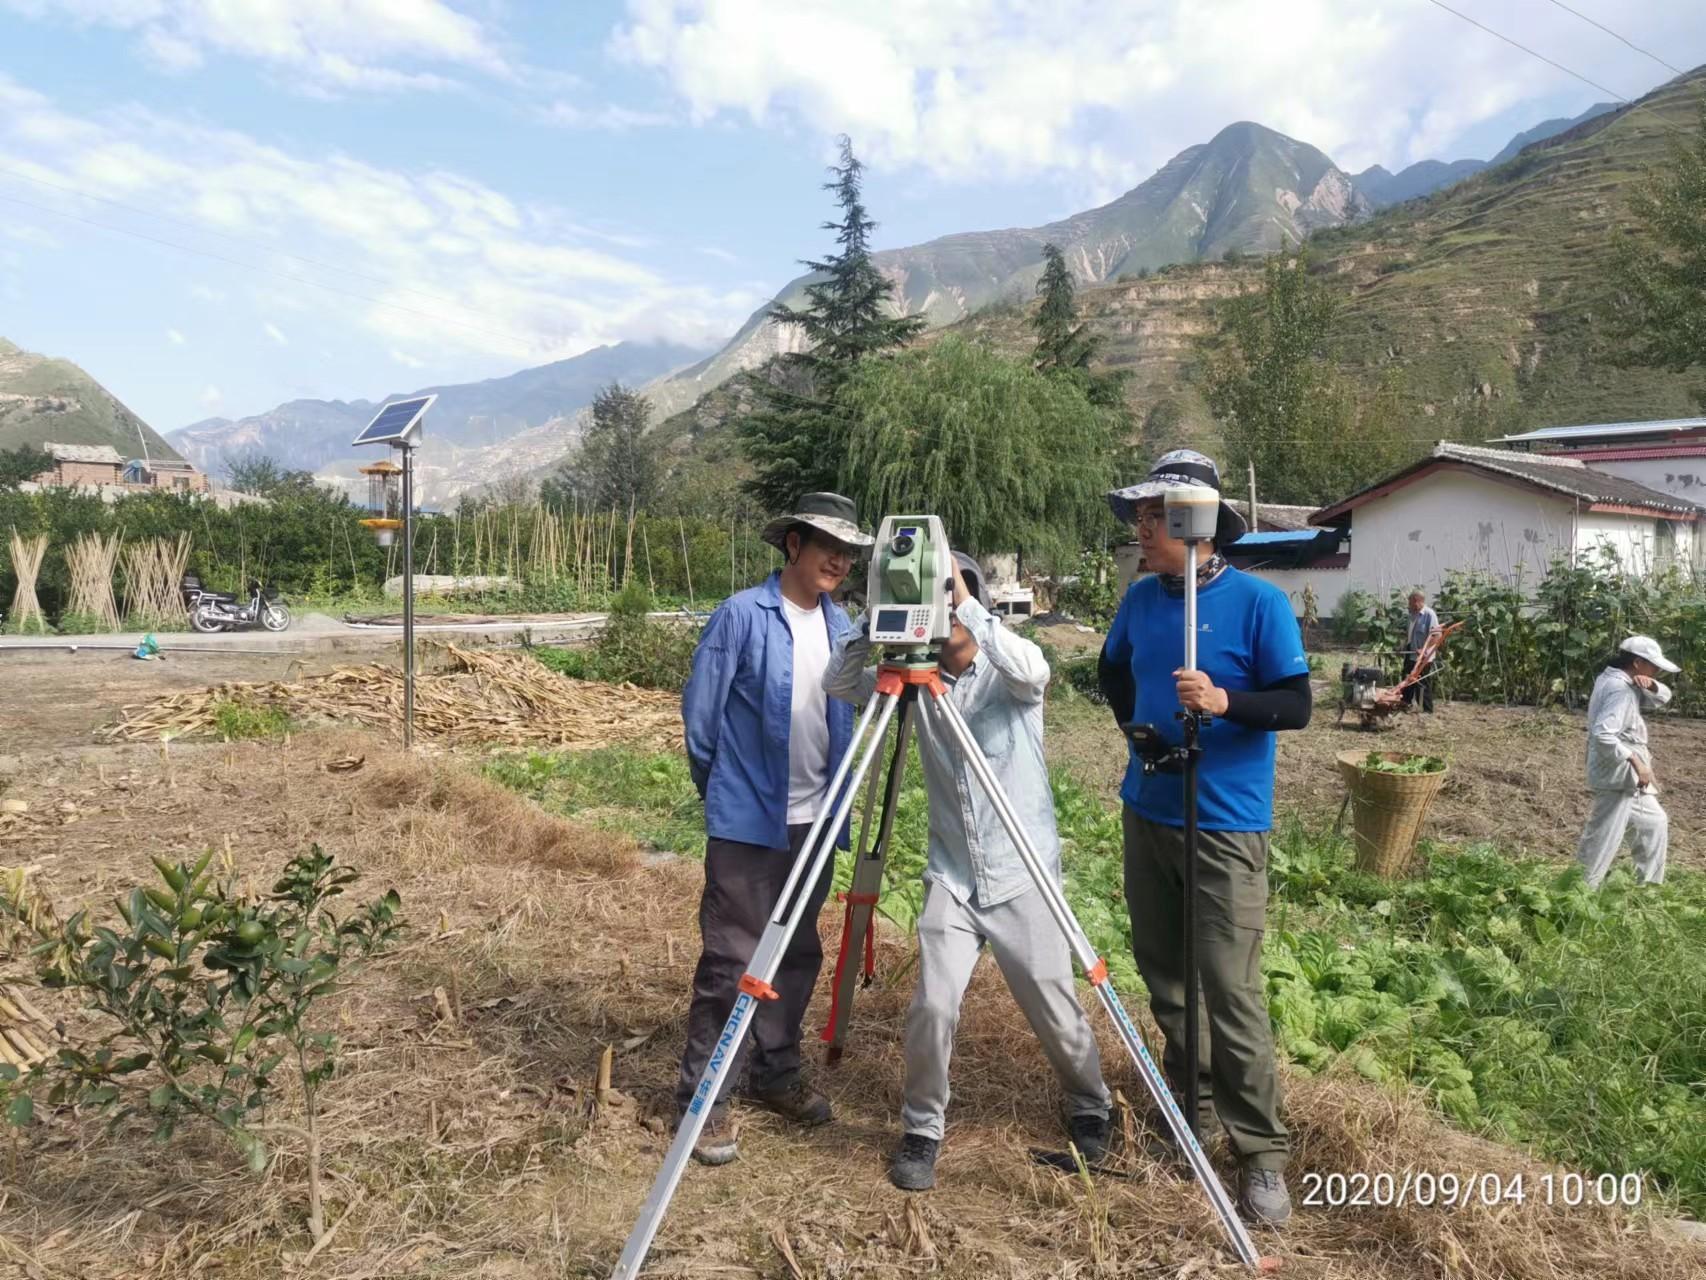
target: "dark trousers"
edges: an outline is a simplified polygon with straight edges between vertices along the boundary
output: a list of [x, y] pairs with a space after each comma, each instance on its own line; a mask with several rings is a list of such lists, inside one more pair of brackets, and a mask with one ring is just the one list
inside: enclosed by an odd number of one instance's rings
[[[695, 972], [685, 1045], [676, 1093], [678, 1111], [686, 1109], [737, 998], [739, 979], [744, 975], [810, 827], [808, 823], [788, 827], [789, 848], [773, 849], [712, 838], [708, 840], [700, 915], [702, 950]], [[731, 1085], [749, 1062], [750, 1089], [761, 1093], [784, 1085], [800, 1072], [802, 1022], [824, 958], [816, 922], [834, 876], [831, 863], [810, 890], [806, 908], [772, 984], [779, 999], [758, 1001], [740, 1051], [726, 1068], [716, 1103], [727, 1103]]]
[[[1403, 690], [1402, 697], [1404, 705], [1413, 705], [1419, 697], [1423, 712], [1431, 713], [1433, 709], [1433, 682], [1431, 669], [1425, 676]], [[1405, 654], [1402, 676], [1407, 678], [1414, 668], [1418, 659], [1416, 654]]]
[[[1201, 1001], [1199, 1017], [1199, 1131], [1205, 1133], [1217, 1113], [1238, 1161], [1255, 1168], [1283, 1169], [1289, 1153], [1289, 1134], [1280, 1117], [1280, 1097], [1273, 1041], [1260, 966], [1267, 897], [1267, 833], [1201, 831], [1198, 849], [1198, 945]], [[1184, 829], [1151, 822], [1125, 806], [1123, 813], [1125, 895], [1131, 920], [1134, 958], [1151, 995], [1150, 1007], [1165, 1039], [1163, 1066], [1177, 1096], [1181, 1096], [1185, 1064], [1183, 917]]]

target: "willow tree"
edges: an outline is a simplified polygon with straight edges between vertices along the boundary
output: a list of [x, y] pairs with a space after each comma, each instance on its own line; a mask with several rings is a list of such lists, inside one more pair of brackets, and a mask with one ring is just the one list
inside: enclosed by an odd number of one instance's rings
[[977, 554], [1022, 550], [1062, 563], [1103, 536], [1110, 521], [1104, 495], [1116, 480], [1120, 418], [1115, 411], [1092, 402], [1081, 381], [1045, 376], [1028, 363], [1007, 359], [976, 343], [952, 336], [926, 347], [863, 363], [846, 379], [841, 398], [848, 421], [838, 480], [839, 490], [855, 500], [865, 520], [905, 511], [941, 515], [954, 546]]

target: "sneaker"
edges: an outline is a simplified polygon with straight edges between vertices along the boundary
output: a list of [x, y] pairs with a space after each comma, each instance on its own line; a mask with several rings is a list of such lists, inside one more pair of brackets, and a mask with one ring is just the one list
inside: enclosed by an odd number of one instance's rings
[[891, 1160], [890, 1181], [899, 1189], [910, 1191], [922, 1191], [932, 1189], [935, 1183], [934, 1167], [940, 1148], [940, 1141], [921, 1134], [908, 1133], [903, 1136], [902, 1143]]
[[713, 1167], [725, 1165], [736, 1159], [738, 1150], [735, 1128], [726, 1110], [719, 1107], [712, 1110], [694, 1145], [692, 1152], [693, 1159], [703, 1165]]
[[763, 1090], [754, 1090], [755, 1099], [774, 1112], [806, 1128], [816, 1127], [831, 1121], [833, 1112], [830, 1102], [826, 1096], [814, 1089], [797, 1075], [779, 1085]]
[[1072, 1116], [1067, 1125], [1069, 1137], [1087, 1165], [1094, 1166], [1101, 1162], [1107, 1154], [1110, 1132], [1110, 1123], [1108, 1117], [1091, 1113]]
[[1283, 1176], [1278, 1170], [1240, 1168], [1239, 1179], [1239, 1207], [1245, 1216], [1255, 1222], [1270, 1226], [1279, 1226], [1288, 1221], [1292, 1213], [1292, 1204]]

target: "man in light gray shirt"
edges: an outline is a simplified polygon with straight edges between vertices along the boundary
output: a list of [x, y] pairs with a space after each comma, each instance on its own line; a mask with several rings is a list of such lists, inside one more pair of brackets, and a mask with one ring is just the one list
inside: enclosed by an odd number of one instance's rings
[[[1094, 1036], [1077, 998], [1069, 949], [984, 791], [958, 752], [946, 728], [922, 711], [914, 719], [930, 806], [925, 905], [917, 923], [921, 974], [906, 1021], [903, 1139], [891, 1162], [890, 1179], [905, 1191], [932, 1188], [949, 1096], [948, 1068], [961, 1001], [982, 948], [987, 944], [1063, 1086], [1069, 1136], [1089, 1162], [1106, 1152], [1110, 1095], [1103, 1080]], [[1059, 842], [1043, 746], [1043, 698], [1051, 673], [1039, 647], [1007, 630], [991, 612], [975, 561], [956, 552], [955, 622], [939, 659], [950, 699], [964, 717], [1050, 875], [1059, 881]], [[876, 686], [865, 627], [855, 626], [837, 646], [823, 684], [830, 697], [865, 702]]]
[[[1426, 604], [1426, 596], [1419, 590], [1414, 590], [1408, 598], [1409, 620], [1405, 639], [1403, 676], [1407, 677], [1415, 667], [1421, 653], [1429, 638], [1440, 630], [1440, 623], [1436, 612]], [[1414, 683], [1403, 690], [1402, 701], [1407, 708], [1419, 702], [1423, 712], [1431, 714], [1433, 710], [1433, 673], [1431, 669]]]
[[1644, 711], [1668, 705], [1671, 690], [1655, 678], [1659, 672], [1674, 674], [1680, 669], [1666, 658], [1656, 640], [1637, 634], [1623, 641], [1613, 661], [1596, 679], [1588, 710], [1587, 779], [1593, 803], [1576, 852], [1589, 885], [1597, 888], [1604, 880], [1627, 834], [1631, 836], [1637, 876], [1644, 883], [1663, 882], [1668, 848], [1668, 817], [1658, 800]]

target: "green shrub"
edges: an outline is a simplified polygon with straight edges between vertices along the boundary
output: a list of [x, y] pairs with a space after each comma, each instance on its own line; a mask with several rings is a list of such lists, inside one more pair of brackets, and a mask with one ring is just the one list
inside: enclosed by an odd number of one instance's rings
[[234, 741], [280, 737], [292, 730], [293, 723], [287, 712], [280, 707], [260, 705], [237, 699], [223, 699], [214, 706], [215, 730], [223, 741]]
[[1112, 622], [1120, 604], [1121, 594], [1118, 571], [1113, 556], [1105, 550], [1090, 550], [1082, 551], [1073, 574], [1074, 580], [1061, 587], [1056, 597], [1056, 608], [1099, 630], [1105, 631]]
[[571, 678], [631, 684], [680, 693], [686, 684], [698, 635], [696, 627], [671, 621], [661, 621], [648, 618], [653, 602], [643, 583], [631, 580], [612, 604], [606, 626], [590, 647], [583, 649], [538, 648], [532, 651], [549, 668]]

